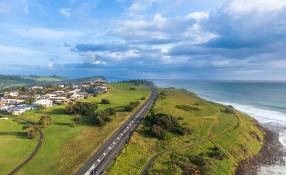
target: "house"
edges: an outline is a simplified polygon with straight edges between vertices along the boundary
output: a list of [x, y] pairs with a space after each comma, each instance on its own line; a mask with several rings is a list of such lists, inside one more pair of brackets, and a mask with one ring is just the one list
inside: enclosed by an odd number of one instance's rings
[[63, 104], [66, 100], [68, 98], [64, 97], [53, 97], [49, 99], [53, 101], [53, 103], [58, 104]]
[[33, 103], [34, 106], [38, 106], [51, 107], [53, 105], [53, 101], [46, 99], [40, 99], [42, 100], [38, 100]]
[[43, 89], [43, 86], [34, 86], [29, 89], [33, 90]]
[[0, 102], [3, 102], [7, 104], [14, 105], [19, 104], [24, 102], [24, 100], [14, 99], [12, 99], [0, 98]]
[[58, 87], [63, 88], [66, 86], [64, 85], [58, 85]]
[[85, 99], [84, 98], [84, 95], [78, 94], [74, 94], [70, 96], [70, 100], [76, 101], [81, 100]]
[[55, 91], [54, 93], [57, 95], [61, 95], [65, 93], [64, 91]]
[[46, 94], [45, 97], [47, 99], [53, 98], [57, 96], [56, 94]]
[[33, 109], [33, 107], [29, 105], [17, 105], [15, 106], [8, 106], [7, 110], [6, 111], [11, 113], [13, 115], [21, 115], [27, 111]]
[[105, 86], [98, 86], [91, 89], [87, 89], [89, 90], [86, 92], [91, 93], [104, 93], [108, 91], [108, 88]]
[[15, 91], [11, 91], [13, 92], [8, 93], [8, 96], [13, 97], [18, 97], [19, 96], [19, 92]]

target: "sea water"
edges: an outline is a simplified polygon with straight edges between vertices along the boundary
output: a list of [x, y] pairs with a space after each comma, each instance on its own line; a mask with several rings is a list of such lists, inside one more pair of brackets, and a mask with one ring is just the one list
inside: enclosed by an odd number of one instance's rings
[[[195, 93], [201, 97], [208, 100], [213, 101], [224, 104], [233, 106], [237, 109], [251, 116], [263, 124], [271, 123], [276, 125], [280, 125], [279, 136], [279, 140], [286, 148], [286, 129], [282, 129], [286, 127], [286, 82], [282, 82], [242, 81], [209, 81], [187, 80], [153, 80], [158, 86], [165, 87], [170, 87], [183, 88], [191, 91]], [[286, 175], [286, 166], [270, 166], [268, 167], [261, 167], [259, 174], [264, 175]]]

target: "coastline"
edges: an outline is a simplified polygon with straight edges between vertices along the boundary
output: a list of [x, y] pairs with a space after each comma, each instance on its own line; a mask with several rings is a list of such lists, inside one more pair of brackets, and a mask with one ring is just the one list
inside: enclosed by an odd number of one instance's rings
[[279, 127], [282, 127], [271, 123], [265, 124], [259, 124], [257, 123], [265, 133], [264, 143], [261, 149], [258, 154], [248, 159], [241, 161], [238, 166], [235, 173], [237, 175], [258, 175], [260, 168], [266, 166], [270, 166], [285, 165], [285, 159], [284, 159], [286, 155], [285, 149], [279, 140]]

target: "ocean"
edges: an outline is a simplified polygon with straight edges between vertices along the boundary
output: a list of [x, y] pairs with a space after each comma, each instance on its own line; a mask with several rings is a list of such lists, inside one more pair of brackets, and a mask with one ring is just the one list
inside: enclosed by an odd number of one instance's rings
[[[204, 99], [228, 105], [232, 105], [237, 109], [251, 116], [257, 120], [262, 124], [266, 124], [271, 123], [282, 127], [278, 128], [285, 128], [279, 130], [279, 140], [286, 148], [286, 82], [266, 82], [258, 81], [254, 82], [248, 81], [210, 81], [188, 80], [152, 80], [157, 85], [161, 87], [170, 87], [181, 88], [186, 89], [195, 93]], [[259, 174], [264, 175], [286, 175], [286, 166], [278, 166], [266, 167], [261, 167]]]

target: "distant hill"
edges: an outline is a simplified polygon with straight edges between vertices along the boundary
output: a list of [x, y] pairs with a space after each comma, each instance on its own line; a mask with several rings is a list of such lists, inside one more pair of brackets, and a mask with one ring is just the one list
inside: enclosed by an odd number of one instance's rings
[[38, 76], [34, 75], [24, 76], [6, 75], [0, 75], [0, 90], [2, 90], [6, 88], [16, 87], [23, 86], [27, 86], [41, 84], [51, 83], [60, 82], [65, 80], [68, 78], [57, 76]]
[[6, 88], [10, 88], [22, 86], [26, 86], [41, 85], [57, 83], [70, 83], [68, 82], [75, 83], [79, 83], [85, 81], [93, 81], [99, 79], [106, 80], [104, 77], [100, 76], [86, 77], [82, 78], [70, 79], [65, 77], [57, 76], [45, 76], [31, 75], [27, 76], [7, 75], [0, 75], [0, 91], [6, 89]]

